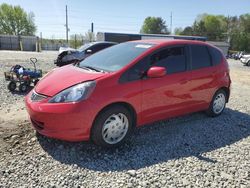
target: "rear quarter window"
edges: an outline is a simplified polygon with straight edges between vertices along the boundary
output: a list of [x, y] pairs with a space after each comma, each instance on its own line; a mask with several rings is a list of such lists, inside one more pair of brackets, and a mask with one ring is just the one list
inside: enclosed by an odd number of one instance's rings
[[220, 62], [222, 61], [222, 56], [221, 52], [217, 49], [213, 47], [209, 47], [209, 51], [212, 59], [212, 63], [213, 65], [217, 65], [221, 63]]
[[207, 46], [203, 45], [190, 45], [191, 54], [192, 58], [192, 70], [201, 69], [201, 68], [210, 67], [212, 65], [211, 62], [211, 58], [209, 53], [208, 50]]

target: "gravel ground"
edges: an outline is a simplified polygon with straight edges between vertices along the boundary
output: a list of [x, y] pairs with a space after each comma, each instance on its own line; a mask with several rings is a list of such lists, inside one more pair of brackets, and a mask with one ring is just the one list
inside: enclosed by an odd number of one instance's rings
[[116, 187], [217, 187], [250, 187], [250, 86], [250, 67], [245, 67], [237, 61], [230, 60], [231, 76], [233, 83], [230, 102], [222, 115], [216, 118], [210, 118], [201, 112], [160, 122], [137, 129], [128, 142], [116, 149], [109, 150], [100, 148], [88, 142], [70, 143], [47, 138], [36, 134], [28, 122], [23, 103], [23, 95], [9, 93], [6, 89], [6, 84], [3, 78], [3, 71], [8, 70], [13, 64], [27, 64], [29, 56], [36, 56], [39, 61], [39, 67], [46, 71], [53, 69], [53, 60], [56, 56], [56, 52], [30, 53], [0, 51], [0, 58], [0, 134], [0, 187]]

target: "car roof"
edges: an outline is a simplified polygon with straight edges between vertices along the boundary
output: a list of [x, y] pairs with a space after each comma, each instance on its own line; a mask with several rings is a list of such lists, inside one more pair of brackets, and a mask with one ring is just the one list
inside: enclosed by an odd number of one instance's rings
[[170, 45], [187, 44], [194, 44], [209, 45], [208, 43], [200, 41], [195, 40], [191, 40], [175, 39], [144, 39], [146, 40], [142, 40], [130, 41], [132, 42], [136, 42], [148, 44], [153, 44], [158, 46], [158, 45], [162, 46], [160, 45]]
[[97, 42], [92, 42], [94, 46], [94, 44], [119, 44], [115, 42], [105, 41], [95, 41]]

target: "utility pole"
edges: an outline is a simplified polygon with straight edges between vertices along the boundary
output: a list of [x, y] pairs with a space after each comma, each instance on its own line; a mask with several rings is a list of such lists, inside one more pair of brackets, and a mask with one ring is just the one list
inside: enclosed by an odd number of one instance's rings
[[42, 51], [42, 41], [43, 43], [42, 39], [43, 40], [42, 36], [42, 32], [40, 32], [40, 46], [39, 50]]
[[94, 23], [92, 21], [91, 26], [91, 31], [93, 34], [94, 30]]
[[170, 34], [172, 34], [172, 13], [171, 11], [170, 18]]
[[69, 32], [68, 25], [68, 17], [67, 4], [66, 6], [66, 26], [65, 24], [66, 28], [66, 41], [68, 45], [68, 30]]
[[77, 43], [76, 37], [76, 33], [75, 35], [75, 50], [77, 47], [76, 41]]
[[91, 31], [90, 38], [90, 42], [94, 41], [93, 37], [94, 35], [94, 23], [92, 21], [91, 26]]

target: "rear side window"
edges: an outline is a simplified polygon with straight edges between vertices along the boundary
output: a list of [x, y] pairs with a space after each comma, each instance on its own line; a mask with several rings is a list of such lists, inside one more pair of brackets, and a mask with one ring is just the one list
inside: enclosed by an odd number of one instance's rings
[[160, 51], [157, 53], [151, 56], [151, 59], [150, 59], [152, 66], [158, 66], [165, 67], [167, 71], [167, 74], [182, 72], [186, 71], [186, 60], [185, 51], [185, 47], [172, 47]]
[[208, 67], [212, 66], [211, 65], [211, 60], [210, 56], [208, 52], [208, 48], [206, 46], [202, 45], [191, 45], [190, 48], [191, 48], [192, 64], [192, 69], [194, 70], [203, 68]]
[[222, 56], [221, 52], [217, 49], [212, 47], [209, 47], [209, 51], [211, 55], [213, 65], [217, 65], [221, 63], [220, 62], [222, 61]]

